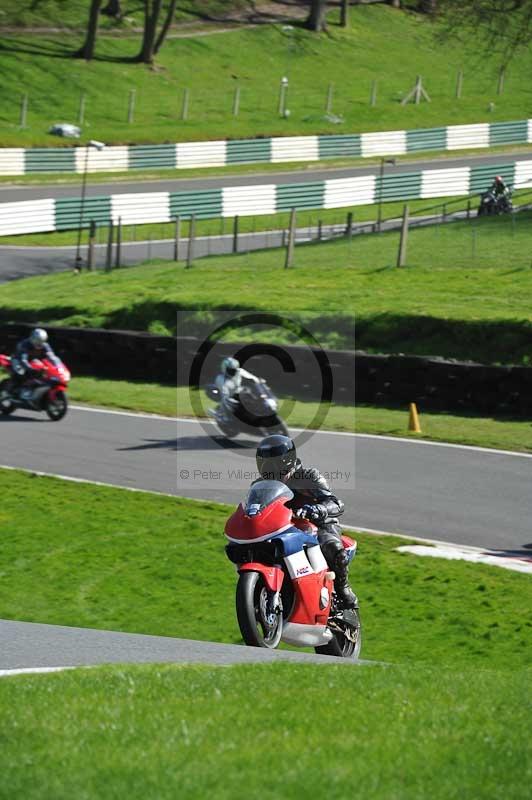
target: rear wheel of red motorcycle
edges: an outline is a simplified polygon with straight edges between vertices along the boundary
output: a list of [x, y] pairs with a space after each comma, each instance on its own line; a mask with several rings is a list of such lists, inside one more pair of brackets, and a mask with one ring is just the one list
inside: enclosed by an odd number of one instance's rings
[[361, 625], [358, 610], [354, 611], [358, 620], [358, 627], [356, 631], [345, 625], [345, 633], [340, 629], [344, 626], [338, 623], [339, 630], [336, 629], [332, 631], [333, 637], [327, 645], [313, 648], [317, 654], [333, 656], [343, 658], [358, 659], [360, 653], [362, 640], [361, 639]]
[[14, 411], [15, 407], [13, 403], [10, 399], [10, 381], [7, 379], [0, 383], [0, 410], [1, 414], [6, 416], [10, 414]]
[[68, 403], [66, 394], [62, 391], [58, 391], [53, 399], [50, 399], [49, 395], [47, 395], [45, 403], [45, 410], [49, 418], [53, 421], [59, 421], [66, 415], [68, 408]]
[[272, 593], [266, 585], [263, 576], [257, 572], [241, 572], [236, 591], [236, 605], [237, 617], [241, 633], [246, 645], [273, 649], [278, 646], [282, 634], [283, 620], [282, 613], [268, 613], [267, 602]]

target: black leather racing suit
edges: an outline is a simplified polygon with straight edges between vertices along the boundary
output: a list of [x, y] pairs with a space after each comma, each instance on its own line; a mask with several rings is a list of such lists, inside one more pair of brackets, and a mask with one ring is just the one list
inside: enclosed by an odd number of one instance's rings
[[37, 373], [30, 367], [30, 362], [35, 359], [48, 359], [52, 364], [57, 364], [59, 360], [48, 343], [44, 343], [39, 347], [35, 347], [29, 337], [18, 342], [11, 363], [11, 377], [13, 389], [17, 389], [28, 379]]
[[298, 458], [294, 473], [284, 481], [294, 494], [294, 498], [285, 505], [295, 511], [306, 505], [318, 506], [323, 509], [322, 520], [316, 523], [318, 527], [318, 540], [325, 558], [330, 569], [336, 573], [335, 588], [340, 600], [347, 601], [346, 605], [353, 605], [353, 598], [356, 604], [356, 598], [349, 587], [348, 576], [348, 558], [341, 541], [341, 529], [337, 519], [344, 512], [344, 503], [333, 494], [326, 480], [315, 467], [305, 468]]

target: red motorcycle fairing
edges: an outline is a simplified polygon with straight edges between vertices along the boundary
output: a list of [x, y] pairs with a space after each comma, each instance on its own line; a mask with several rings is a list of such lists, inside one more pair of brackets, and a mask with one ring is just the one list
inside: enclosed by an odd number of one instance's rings
[[10, 357], [3, 354], [0, 354], [0, 367], [7, 368], [9, 367], [11, 363], [11, 359]]
[[285, 506], [286, 497], [280, 497], [257, 514], [250, 516], [246, 515], [242, 502], [228, 520], [225, 527], [225, 534], [227, 538], [236, 543], [244, 544], [251, 542], [265, 541], [286, 530], [292, 526], [292, 511]]
[[306, 625], [326, 625], [329, 617], [332, 592], [333, 588], [333, 579], [329, 576], [333, 573], [326, 571], [312, 573], [301, 578], [293, 579], [295, 602], [290, 618], [291, 623]]
[[273, 593], [281, 590], [284, 577], [283, 570], [275, 566], [267, 566], [258, 562], [250, 562], [238, 566], [238, 572], [258, 572], [263, 575], [266, 585]]

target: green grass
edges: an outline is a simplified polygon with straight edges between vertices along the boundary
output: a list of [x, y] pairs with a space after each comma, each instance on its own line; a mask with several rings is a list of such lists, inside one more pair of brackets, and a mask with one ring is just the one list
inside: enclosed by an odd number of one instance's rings
[[453, 800], [459, 796], [481, 800], [528, 798], [532, 776], [530, 744], [530, 671], [505, 672], [451, 669], [366, 667], [362, 668], [292, 664], [229, 667], [114, 666], [49, 675], [14, 677], [0, 681], [0, 718], [2, 786], [0, 796], [14, 800], [69, 800], [74, 797], [86, 800], [204, 798], [215, 797], [221, 800], [294, 799], [309, 796], [343, 800], [354, 796], [375, 800]]
[[[17, 677], [0, 680], [0, 797], [12, 800], [156, 798], [298, 798], [310, 791], [340, 800], [355, 794], [376, 800], [472, 797], [484, 800], [499, 796], [525, 800], [530, 782], [529, 703], [532, 584], [527, 576], [492, 567], [419, 558], [393, 550], [403, 539], [361, 535], [352, 577], [361, 598], [365, 639], [363, 656], [388, 662], [387, 668], [278, 664], [218, 668], [195, 666], [106, 666], [51, 675]], [[0, 470], [1, 572], [0, 618], [234, 642], [240, 640], [234, 615], [234, 569], [224, 558], [222, 528], [229, 507], [46, 478]]]
[[[406, 408], [388, 408], [369, 406], [352, 406], [334, 405], [328, 409], [322, 428], [329, 430], [397, 436], [528, 452], [532, 452], [532, 426], [530, 422], [502, 417], [486, 417], [428, 412], [420, 407], [422, 432], [421, 436], [407, 432], [408, 412]], [[105, 380], [83, 377], [75, 377], [69, 389], [69, 395], [72, 402], [171, 416], [187, 417], [196, 415], [197, 402], [193, 407], [191, 399], [199, 393], [184, 387], [172, 387], [155, 384]], [[317, 411], [318, 403], [289, 400], [281, 403], [281, 414], [291, 428], [307, 427], [311, 425]], [[201, 391], [198, 398], [203, 411], [214, 405]]]
[[[176, 310], [182, 311], [180, 330], [186, 326], [187, 335], [205, 335], [230, 305], [234, 311], [271, 310], [307, 325], [324, 346], [437, 355], [478, 360], [482, 362], [529, 363], [532, 357], [531, 318], [532, 276], [529, 243], [530, 212], [515, 218], [499, 218], [415, 230], [410, 233], [407, 269], [395, 269], [398, 233], [358, 237], [326, 244], [298, 247], [293, 270], [284, 271], [284, 253], [277, 250], [199, 260], [192, 269], [159, 262], [111, 272], [76, 275], [64, 273], [11, 282], [0, 287], [0, 318], [5, 320], [172, 332], [176, 332]], [[271, 341], [287, 340], [285, 330], [271, 332]], [[249, 333], [242, 329], [233, 335], [241, 339]]]
[[[87, 3], [82, 0], [20, 0], [17, 4], [3, 2], [0, 15], [0, 25], [24, 28], [38, 27], [43, 28], [84, 29], [88, 13]], [[236, 9], [244, 5], [246, 0], [180, 0], [176, 9], [175, 19], [177, 23], [201, 18], [202, 13], [221, 13], [224, 6]], [[143, 25], [143, 5], [141, 0], [129, 0], [121, 3], [125, 18], [120, 22], [105, 15], [100, 15], [99, 26], [100, 32], [105, 34], [110, 31], [127, 35], [133, 27]]]
[[[0, 71], [11, 77], [0, 86], [0, 143], [5, 146], [57, 145], [59, 140], [46, 133], [52, 122], [77, 120], [80, 92], [87, 92], [85, 138], [97, 138], [110, 143], [129, 143], [340, 132], [430, 127], [456, 123], [522, 119], [532, 115], [531, 95], [522, 75], [530, 71], [531, 54], [518, 55], [506, 75], [504, 94], [496, 95], [498, 64], [495, 59], [484, 58], [478, 42], [473, 41], [467, 54], [461, 46], [435, 41], [432, 25], [425, 16], [381, 6], [353, 8], [350, 29], [343, 30], [332, 24], [327, 35], [317, 36], [297, 26], [291, 36], [278, 25], [236, 30], [222, 35], [167, 40], [154, 70], [126, 61], [138, 51], [138, 38], [102, 37], [98, 44], [98, 59], [90, 63], [73, 60], [68, 56], [80, 42], [80, 35], [12, 35], [1, 38]], [[403, 106], [399, 102], [413, 86], [417, 73], [422, 75], [433, 102]], [[289, 76], [289, 118], [281, 119], [277, 112], [279, 82], [283, 74]], [[333, 112], [342, 115], [345, 123], [338, 125], [323, 119], [328, 84], [332, 82], [335, 86]], [[28, 128], [19, 130], [20, 97], [23, 92], [29, 92]], [[137, 90], [134, 124], [127, 124], [128, 96], [132, 88]], [[232, 117], [233, 94], [237, 82], [242, 87], [240, 116]], [[191, 89], [188, 120], [180, 120], [183, 88]], [[465, 69], [463, 95], [459, 101], [454, 98], [457, 70]], [[369, 98], [372, 81], [379, 81], [378, 105], [370, 107]]]
[[[0, 542], [1, 579], [0, 618], [173, 636], [233, 643], [240, 640], [234, 609], [235, 572], [223, 551], [223, 525], [231, 509], [227, 506], [109, 488], [2, 470], [0, 476], [2, 538]], [[364, 626], [364, 657], [396, 663], [422, 662], [434, 665], [515, 670], [530, 663], [532, 632], [529, 610], [532, 599], [532, 581], [525, 575], [494, 567], [423, 558], [394, 551], [405, 539], [359, 534], [359, 552], [350, 573], [360, 599]]]

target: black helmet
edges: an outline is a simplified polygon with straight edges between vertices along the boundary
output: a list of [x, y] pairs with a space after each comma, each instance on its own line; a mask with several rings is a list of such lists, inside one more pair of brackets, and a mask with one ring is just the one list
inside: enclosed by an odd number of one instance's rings
[[256, 455], [256, 461], [259, 472], [264, 479], [283, 481], [290, 477], [296, 465], [297, 457], [295, 444], [289, 437], [278, 434], [268, 436], [259, 444]]

